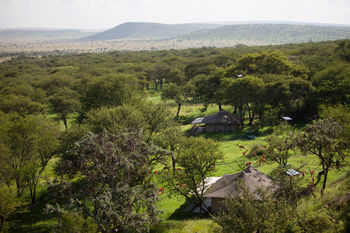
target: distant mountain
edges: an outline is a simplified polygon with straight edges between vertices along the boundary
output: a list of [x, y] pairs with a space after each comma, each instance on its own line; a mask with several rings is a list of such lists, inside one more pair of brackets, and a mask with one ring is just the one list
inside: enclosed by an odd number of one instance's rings
[[350, 38], [350, 27], [305, 25], [301, 23], [297, 24], [288, 23], [284, 24], [277, 24], [273, 23], [267, 24], [235, 24], [231, 25], [209, 24], [177, 24], [173, 25], [169, 24], [151, 23], [124, 23], [113, 28], [82, 39], [84, 41], [94, 41], [113, 40], [117, 39], [124, 40], [144, 40], [167, 39], [174, 39], [196, 41], [229, 41], [235, 44], [259, 45], [272, 44], [297, 43], [312, 41], [321, 41], [343, 39]]
[[49, 41], [74, 40], [91, 35], [96, 33], [96, 31], [85, 31], [73, 29], [2, 29], [0, 32], [0, 41]]
[[294, 43], [298, 43], [312, 41], [321, 41], [343, 39], [350, 38], [350, 27], [328, 26], [299, 25], [285, 24], [243, 24], [241, 25], [226, 25], [215, 29], [207, 30], [200, 30], [180, 37], [181, 39], [192, 40], [213, 40], [217, 41], [224, 40], [235, 41], [239, 43], [256, 44], [273, 44]]
[[147, 23], [128, 22], [119, 25], [111, 29], [105, 31], [82, 39], [82, 40], [87, 41], [97, 41], [108, 40], [123, 39], [140, 40], [144, 39], [148, 40], [157, 39], [162, 39], [173, 38], [188, 34], [202, 29], [214, 29], [219, 27], [222, 25], [212, 24], [171, 24], [151, 23]]

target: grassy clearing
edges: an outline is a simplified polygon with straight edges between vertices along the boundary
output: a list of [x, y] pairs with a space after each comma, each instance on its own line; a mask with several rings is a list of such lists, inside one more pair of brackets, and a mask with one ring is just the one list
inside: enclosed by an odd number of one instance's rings
[[176, 221], [172, 220], [168, 221], [164, 221], [157, 225], [151, 232], [154, 233], [187, 233], [191, 232], [200, 233], [208, 233], [213, 232], [213, 231], [216, 226], [213, 222], [212, 220], [206, 219], [198, 219], [194, 220]]

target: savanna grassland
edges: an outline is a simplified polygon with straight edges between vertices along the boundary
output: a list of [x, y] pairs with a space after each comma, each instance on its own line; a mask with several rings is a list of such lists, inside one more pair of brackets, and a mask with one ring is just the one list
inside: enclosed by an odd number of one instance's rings
[[[263, 232], [346, 232], [349, 228], [349, 208], [350, 70], [350, 40], [268, 46], [219, 48], [127, 52], [113, 52], [34, 56], [22, 55], [0, 63], [0, 205], [1, 231], [9, 232]], [[262, 193], [259, 202], [249, 195], [233, 198], [226, 205], [236, 207], [224, 215], [208, 213], [196, 214], [183, 211], [191, 201], [203, 202], [203, 192], [197, 190], [206, 177], [237, 173], [246, 168], [249, 164], [271, 176], [279, 186], [276, 196]], [[226, 133], [206, 133], [191, 138], [192, 120], [217, 113], [220, 109], [235, 115], [241, 124], [237, 131]], [[291, 177], [286, 175], [286, 169], [299, 170], [300, 176]], [[281, 116], [290, 116], [294, 121], [287, 123], [281, 120]], [[255, 135], [253, 140], [246, 135]]]

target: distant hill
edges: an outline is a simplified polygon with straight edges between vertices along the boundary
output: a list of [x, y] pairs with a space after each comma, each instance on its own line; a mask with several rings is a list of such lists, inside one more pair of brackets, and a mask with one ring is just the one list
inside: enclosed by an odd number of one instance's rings
[[87, 37], [81, 40], [88, 41], [98, 41], [119, 39], [123, 39], [140, 40], [144, 39], [148, 40], [157, 39], [162, 39], [173, 38], [188, 34], [202, 29], [214, 29], [219, 27], [222, 25], [212, 24], [171, 24], [151, 23], [147, 23], [128, 22], [119, 25], [113, 28], [97, 34]]
[[92, 31], [88, 32], [80, 30], [72, 29], [2, 29], [0, 32], [0, 41], [4, 42], [5, 41], [50, 41], [73, 40], [91, 35], [97, 33]]
[[312, 41], [324, 41], [350, 38], [350, 27], [330, 26], [323, 26], [299, 24], [276, 24], [272, 23], [268, 24], [235, 24], [231, 25], [209, 24], [179, 24], [175, 25], [155, 23], [124, 23], [113, 28], [91, 36], [81, 39], [84, 41], [123, 40], [144, 40], [167, 39], [174, 39], [194, 41], [229, 41], [233, 44], [261, 45], [272, 44], [297, 43]]
[[294, 43], [298, 43], [312, 41], [322, 41], [342, 39], [350, 38], [350, 27], [326, 26], [301, 25], [283, 24], [243, 24], [241, 25], [227, 25], [211, 30], [201, 30], [182, 36], [181, 39], [194, 40], [227, 40], [241, 42], [239, 43], [246, 42], [249, 44], [273, 44]]

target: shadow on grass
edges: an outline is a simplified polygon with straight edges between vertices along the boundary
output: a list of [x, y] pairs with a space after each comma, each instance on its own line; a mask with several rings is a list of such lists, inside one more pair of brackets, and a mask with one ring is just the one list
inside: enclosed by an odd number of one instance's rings
[[202, 215], [198, 213], [194, 213], [190, 211], [183, 211], [191, 204], [187, 202], [186, 202], [183, 204], [170, 215], [167, 220], [187, 220], [192, 219], [190, 220], [197, 219], [201, 218], [201, 219], [205, 218], [209, 218], [211, 217], [207, 214], [202, 214]]
[[31, 205], [24, 206], [24, 211], [20, 212], [13, 216], [10, 220], [9, 218], [10, 228], [9, 232], [17, 233], [18, 232], [38, 233], [38, 232], [42, 233], [47, 232], [52, 232], [56, 229], [57, 225], [57, 220], [54, 216], [44, 213], [44, 208], [45, 210], [46, 204], [50, 201], [46, 199], [38, 200], [34, 206], [29, 206]]

